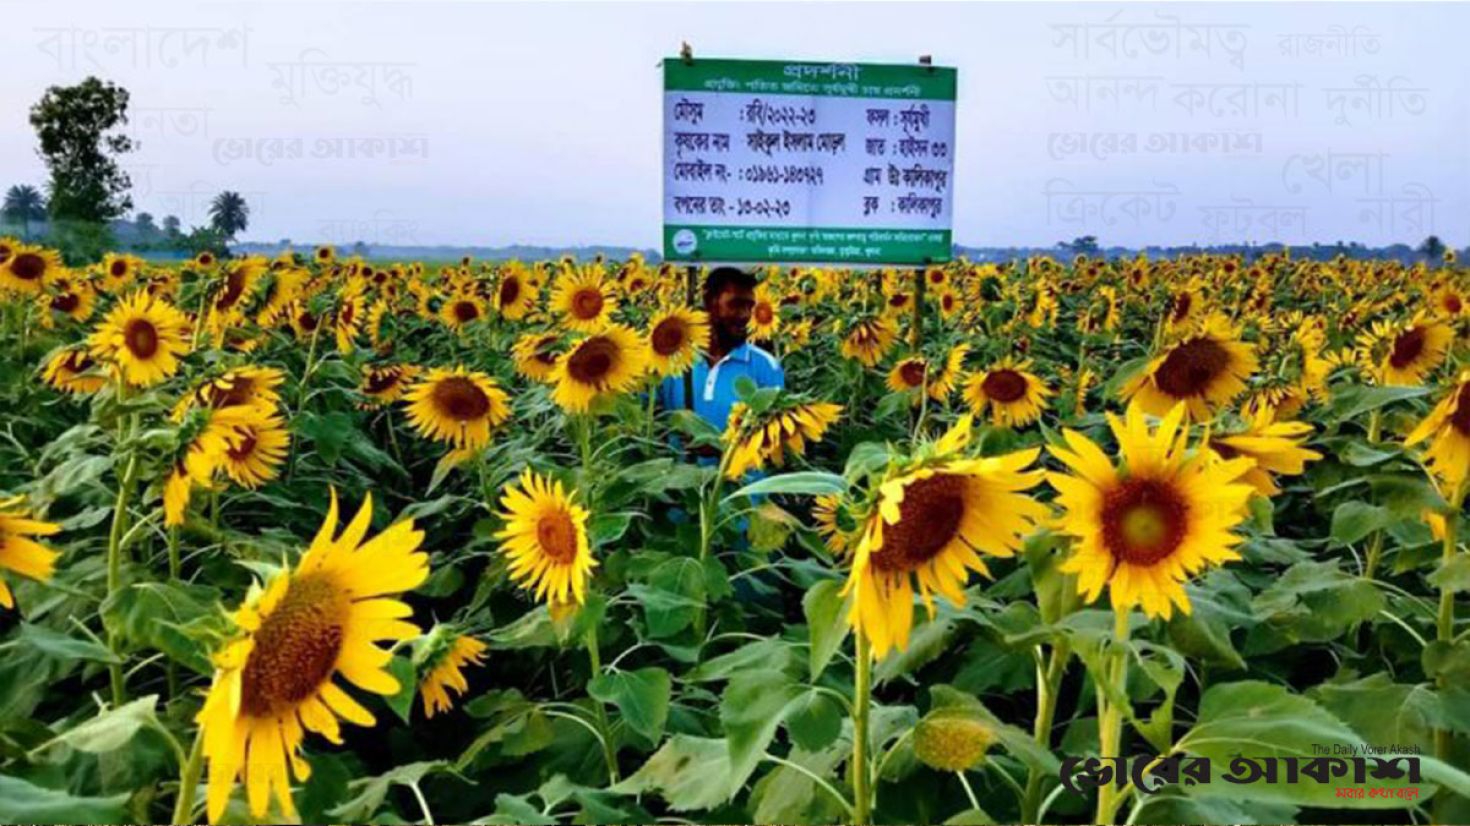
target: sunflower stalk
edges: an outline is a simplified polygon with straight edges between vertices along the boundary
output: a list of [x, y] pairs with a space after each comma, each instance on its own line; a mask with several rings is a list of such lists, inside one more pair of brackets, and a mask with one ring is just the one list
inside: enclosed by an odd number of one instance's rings
[[204, 730], [202, 725], [196, 734], [189, 755], [180, 768], [179, 785], [171, 822], [178, 824], [195, 822], [192, 816], [197, 789], [203, 768], [204, 746]]
[[865, 635], [859, 632], [856, 636], [856, 647], [854, 685], [854, 701], [852, 714], [853, 734], [853, 750], [850, 768], [852, 778], [853, 800], [853, 823], [857, 826], [866, 826], [870, 823], [873, 803], [870, 769], [868, 761], [869, 719], [871, 700], [871, 681], [872, 655], [870, 645]]
[[[592, 698], [604, 756], [610, 783], [617, 783], [620, 779], [615, 750], [612, 739], [611, 728], [604, 704], [599, 700]], [[596, 623], [590, 623], [584, 639], [589, 658], [590, 673], [589, 682], [602, 674], [602, 669]]]
[[[138, 470], [138, 459], [135, 445], [129, 452], [127, 463], [123, 474], [119, 480], [109, 534], [106, 562], [107, 577], [106, 582], [107, 598], [111, 599], [121, 588], [122, 555], [127, 527], [128, 509]], [[120, 656], [117, 662], [109, 666], [112, 700], [115, 707], [125, 703], [125, 683], [122, 663]], [[131, 414], [123, 431], [127, 435], [119, 441], [131, 441], [137, 430], [138, 419], [136, 414]], [[115, 633], [108, 632], [108, 647], [116, 657], [118, 647]], [[126, 397], [125, 384], [118, 383], [118, 397], [120, 401]]]
[[[1455, 590], [1447, 584], [1441, 587], [1437, 619], [1437, 641], [1452, 645], [1454, 637]], [[1442, 556], [1442, 566], [1448, 566], [1454, 560], [1458, 550], [1458, 526], [1463, 499], [1463, 491], [1459, 491], [1446, 515]], [[1453, 734], [1448, 728], [1439, 728], [1434, 731], [1435, 757], [1446, 763], [1450, 762], [1453, 743]], [[1435, 796], [1433, 824], [1448, 823], [1450, 795], [1445, 789]], [[1450, 681], [1442, 672], [1436, 680], [1442, 693], [1451, 688]]]
[[[1099, 710], [1099, 756], [1104, 759], [1121, 756], [1123, 710], [1121, 703], [1126, 691], [1130, 610], [1116, 610], [1115, 615], [1115, 642], [1117, 649], [1106, 665], [1107, 673], [1099, 676], [1112, 691], [1099, 684], [1097, 692]], [[1123, 799], [1114, 784], [1106, 784], [1099, 789], [1095, 823], [1112, 824]]]
[[[1037, 711], [1033, 730], [1036, 743], [1045, 750], [1050, 750], [1051, 735], [1060, 688], [1071, 653], [1069, 644], [1063, 641], [1056, 644], [1051, 650], [1044, 669], [1038, 660]], [[1038, 823], [1040, 818], [1041, 792], [1045, 775], [1040, 769], [1032, 768], [1029, 773], [1027, 783], [1022, 800], [1022, 823]]]

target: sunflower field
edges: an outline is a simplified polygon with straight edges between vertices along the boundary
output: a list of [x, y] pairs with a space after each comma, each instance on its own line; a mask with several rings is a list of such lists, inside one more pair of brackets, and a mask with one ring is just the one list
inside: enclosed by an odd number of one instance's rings
[[[1470, 630], [1463, 621], [1470, 559], [1459, 547], [1470, 457], [1470, 273], [1454, 261], [1309, 260], [1291, 254], [949, 264], [916, 271], [763, 266], [748, 336], [782, 361], [786, 389], [744, 387], [726, 428], [658, 403], [657, 386], [686, 374], [712, 333], [697, 299], [699, 273], [643, 261], [391, 263], [344, 258], [332, 250], [158, 265], [123, 253], [71, 268], [51, 249], [3, 239], [0, 262], [0, 822], [955, 823], [1470, 822]], [[1244, 786], [1220, 778], [1237, 758], [1412, 755], [1418, 772], [1317, 780], [1297, 772]], [[1080, 759], [1123, 756], [1210, 758], [1211, 780], [1130, 776], [1079, 788], [1070, 775]]]

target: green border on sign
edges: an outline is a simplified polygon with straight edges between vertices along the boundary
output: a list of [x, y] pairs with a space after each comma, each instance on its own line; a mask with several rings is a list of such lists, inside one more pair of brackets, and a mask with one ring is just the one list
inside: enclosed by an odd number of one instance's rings
[[[952, 254], [952, 232], [947, 229], [916, 229], [737, 226], [665, 225], [663, 236], [664, 260], [684, 262], [712, 261], [727, 262], [813, 262], [864, 265], [923, 265], [949, 262]], [[675, 247], [675, 235], [682, 232], [690, 232], [695, 242], [693, 250], [678, 251]]]
[[677, 56], [663, 60], [665, 91], [749, 93], [952, 101], [956, 100], [957, 72], [955, 68], [924, 65], [718, 59], [694, 59], [688, 62]]

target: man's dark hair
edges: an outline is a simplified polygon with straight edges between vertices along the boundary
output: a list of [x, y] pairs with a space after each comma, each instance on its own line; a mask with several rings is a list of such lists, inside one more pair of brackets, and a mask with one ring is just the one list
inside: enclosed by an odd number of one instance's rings
[[758, 281], [754, 274], [732, 266], [721, 266], [711, 271], [704, 282], [703, 293], [703, 299], [705, 306], [709, 306], [725, 289], [733, 287], [751, 290], [756, 288]]

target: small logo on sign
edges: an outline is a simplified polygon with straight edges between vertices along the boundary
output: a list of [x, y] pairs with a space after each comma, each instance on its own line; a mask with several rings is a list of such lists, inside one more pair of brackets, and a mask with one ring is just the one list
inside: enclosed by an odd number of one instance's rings
[[672, 242], [673, 249], [680, 255], [687, 255], [695, 251], [698, 244], [696, 233], [688, 229], [680, 229], [673, 235]]

